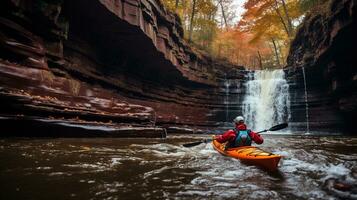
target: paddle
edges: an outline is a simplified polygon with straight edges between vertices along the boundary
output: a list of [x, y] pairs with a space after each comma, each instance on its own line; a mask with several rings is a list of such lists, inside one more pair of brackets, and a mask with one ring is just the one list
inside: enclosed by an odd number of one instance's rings
[[[284, 123], [282, 124], [276, 125], [272, 127], [269, 129], [267, 129], [262, 131], [256, 132], [259, 133], [270, 131], [275, 131], [283, 129], [287, 127], [288, 127], [288, 123]], [[183, 144], [184, 147], [191, 147], [196, 146], [203, 143], [207, 143], [212, 141], [212, 139], [205, 139], [203, 140], [191, 143]]]
[[288, 127], [288, 123], [284, 123], [282, 124], [276, 125], [267, 130], [265, 130], [257, 132], [258, 133], [260, 133], [270, 131], [274, 131], [283, 129], [287, 127]]
[[191, 143], [183, 144], [184, 147], [191, 147], [196, 146], [202, 143], [207, 143], [212, 141], [212, 139], [204, 139], [204, 140]]

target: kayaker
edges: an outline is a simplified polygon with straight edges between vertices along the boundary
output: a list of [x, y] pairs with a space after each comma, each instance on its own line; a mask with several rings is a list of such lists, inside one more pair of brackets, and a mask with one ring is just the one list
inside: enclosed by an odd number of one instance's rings
[[261, 144], [263, 143], [263, 139], [260, 134], [258, 134], [248, 129], [247, 128], [244, 122], [244, 118], [241, 116], [237, 116], [234, 120], [235, 125], [235, 129], [226, 131], [224, 134], [220, 135], [213, 136], [213, 139], [218, 141], [219, 143], [223, 143], [227, 142], [226, 147], [226, 149], [229, 148], [244, 146], [250, 146], [253, 140], [256, 144]]

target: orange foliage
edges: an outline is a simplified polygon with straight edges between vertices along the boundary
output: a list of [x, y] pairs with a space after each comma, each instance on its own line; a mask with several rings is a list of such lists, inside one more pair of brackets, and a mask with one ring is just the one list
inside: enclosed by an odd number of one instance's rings
[[234, 11], [233, 0], [161, 0], [167, 8], [175, 12], [180, 16], [186, 39], [188, 38], [188, 33], [192, 33], [192, 41], [195, 46], [206, 51], [216, 58], [223, 58], [231, 62], [245, 67], [250, 69], [271, 68], [278, 68], [284, 66], [289, 49], [290, 43], [294, 36], [297, 27], [302, 21], [306, 13], [314, 6], [328, 0], [245, 0], [244, 7], [246, 10], [238, 24], [233, 26]]
[[270, 48], [265, 41], [261, 41], [253, 44], [250, 42], [254, 36], [252, 33], [242, 31], [237, 28], [233, 29], [230, 29], [226, 31], [221, 31], [215, 39], [214, 44], [214, 55], [217, 57], [223, 57], [233, 63], [252, 69], [258, 69], [265, 68], [272, 53]]

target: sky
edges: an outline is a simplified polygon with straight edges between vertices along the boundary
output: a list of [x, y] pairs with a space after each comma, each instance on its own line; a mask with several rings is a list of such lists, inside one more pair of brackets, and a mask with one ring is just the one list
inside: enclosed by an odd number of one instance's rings
[[235, 24], [236, 23], [241, 19], [241, 15], [244, 13], [245, 9], [243, 7], [244, 3], [248, 0], [234, 0], [234, 7], [236, 11], [236, 16], [237, 16], [235, 20]]

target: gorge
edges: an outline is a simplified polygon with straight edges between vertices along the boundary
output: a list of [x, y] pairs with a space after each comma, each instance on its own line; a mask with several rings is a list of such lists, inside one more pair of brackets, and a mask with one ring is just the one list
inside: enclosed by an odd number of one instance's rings
[[[25, 199], [43, 200], [54, 199], [128, 200], [137, 199], [203, 199], [287, 199], [357, 199], [357, 139], [354, 125], [357, 117], [356, 0], [94, 0], [1, 0], [0, 5], [0, 161], [0, 199], [12, 200]], [[231, 9], [229, 2], [242, 2], [241, 8], [246, 8], [239, 23], [230, 23]], [[233, 120], [239, 115], [244, 116], [248, 131], [240, 119], [235, 131], [223, 132], [234, 127]], [[303, 2], [317, 4], [304, 10]], [[253, 44], [252, 39], [262, 35], [261, 41]]]
[[[2, 136], [23, 136], [118, 137], [164, 137], [170, 133], [202, 133], [219, 132], [230, 125], [230, 121], [244, 110], [244, 101], [250, 72], [241, 66], [237, 66], [222, 60], [217, 60], [192, 47], [183, 38], [183, 31], [177, 16], [166, 10], [158, 0], [115, 0], [41, 1], [7, 0], [1, 3], [0, 32], [0, 119]], [[343, 132], [352, 133], [354, 120], [356, 116], [356, 59], [354, 55], [356, 18], [356, 3], [352, 0], [335, 1], [328, 4], [326, 12], [308, 15], [292, 43], [287, 65], [279, 74], [285, 76], [289, 91], [289, 117], [285, 116], [278, 122], [289, 119], [291, 131], [303, 132], [310, 131], [338, 133]], [[303, 69], [306, 73], [306, 84], [304, 84]], [[31, 132], [25, 131], [34, 127], [37, 131]]]

